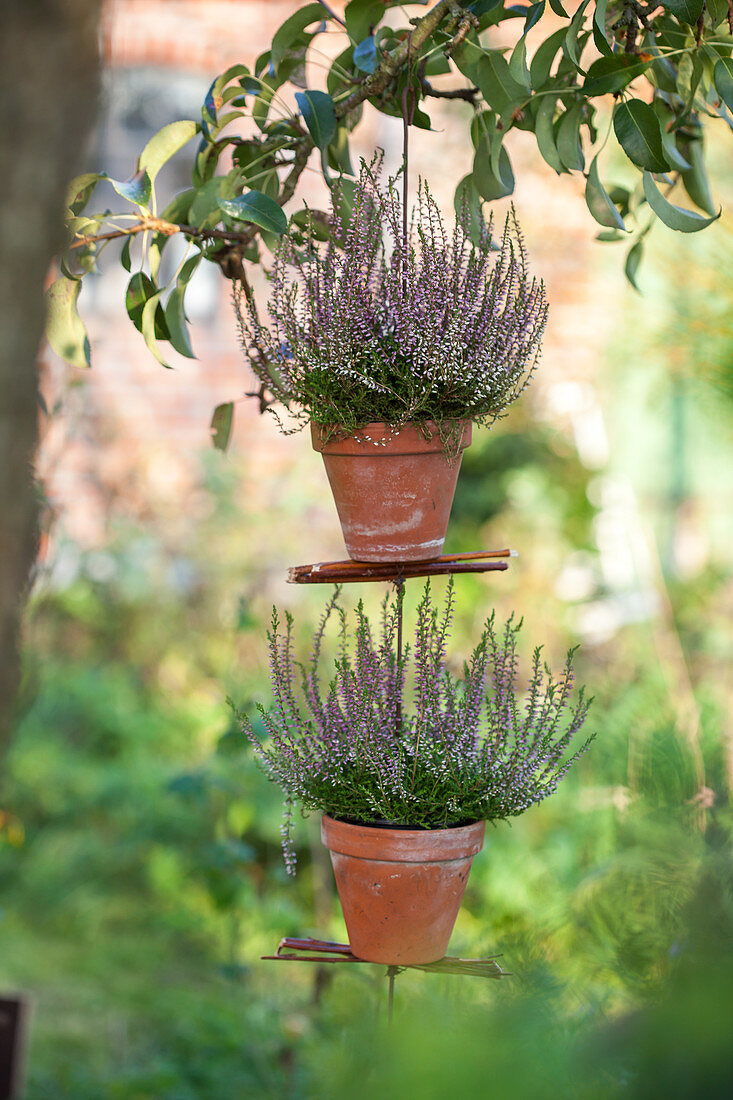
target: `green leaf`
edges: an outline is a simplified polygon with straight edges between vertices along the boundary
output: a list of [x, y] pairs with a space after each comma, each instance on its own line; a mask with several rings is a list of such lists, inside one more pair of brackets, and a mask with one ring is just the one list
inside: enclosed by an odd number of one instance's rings
[[[125, 301], [127, 313], [135, 327], [142, 332], [144, 310], [153, 298], [158, 302], [162, 293], [146, 273], [138, 272], [133, 275], [128, 284]], [[155, 336], [160, 339], [168, 339], [168, 333], [162, 307], [152, 311], [155, 327]]]
[[619, 53], [599, 58], [589, 66], [583, 86], [583, 93], [588, 96], [603, 95], [620, 91], [648, 68], [650, 63], [632, 54]]
[[[505, 148], [501, 145], [497, 156], [492, 158], [491, 150], [488, 142], [484, 139], [479, 145], [474, 156], [473, 167], [473, 177], [475, 185], [480, 195], [484, 200], [489, 201], [505, 197], [513, 193], [515, 184], [511, 163]], [[501, 141], [501, 132], [498, 132], [498, 140]]]
[[543, 97], [537, 112], [535, 128], [535, 133], [539, 151], [545, 162], [559, 174], [566, 170], [558, 152], [554, 135], [554, 116], [557, 100], [554, 96]]
[[644, 171], [643, 176], [644, 194], [651, 208], [665, 225], [674, 230], [687, 233], [700, 231], [719, 218], [722, 210], [715, 215], [707, 218], [695, 212], [673, 205], [662, 195], [654, 181], [650, 172]]
[[196, 358], [191, 345], [184, 308], [185, 287], [181, 287], [177, 285], [171, 293], [166, 304], [164, 312], [169, 333], [169, 340], [174, 349], [182, 355], [189, 358]]
[[527, 46], [526, 39], [523, 35], [517, 43], [511, 55], [509, 63], [509, 72], [513, 79], [528, 93], [531, 91], [531, 81], [526, 59], [526, 52]]
[[720, 25], [726, 17], [728, 12], [728, 0], [707, 0], [707, 11], [710, 16], [711, 24], [713, 29]]
[[532, 88], [541, 89], [548, 79], [554, 60], [564, 41], [566, 31], [564, 27], [549, 36], [537, 49], [530, 64], [530, 73]]
[[609, 42], [606, 31], [606, 15], [608, 0], [596, 0], [595, 10], [593, 17], [593, 35], [596, 46], [602, 54], [609, 56], [613, 54], [612, 47], [612, 43]]
[[220, 199], [218, 205], [223, 212], [237, 221], [251, 222], [266, 230], [279, 236], [287, 230], [287, 219], [281, 207], [271, 198], [256, 190], [232, 199]]
[[122, 197], [139, 206], [146, 207], [151, 197], [151, 182], [145, 169], [141, 169], [126, 181], [115, 181], [108, 176], [104, 176]]
[[729, 110], [733, 111], [733, 60], [730, 58], [721, 58], [715, 63], [713, 77], [716, 91], [727, 106]]
[[539, 21], [544, 13], [545, 7], [545, 0], [539, 0], [539, 2], [531, 4], [527, 9], [525, 17], [525, 22], [523, 32], [525, 36]]
[[148, 349], [161, 364], [168, 369], [172, 369], [164, 360], [158, 346], [158, 339], [169, 339], [168, 327], [165, 322], [160, 300], [164, 290], [157, 290], [145, 303], [142, 309], [140, 329]]
[[349, 152], [349, 136], [347, 127], [344, 125], [340, 125], [337, 130], [334, 138], [327, 148], [328, 165], [336, 171], [350, 175], [354, 174]]
[[665, 157], [669, 162], [672, 168], [682, 171], [688, 170], [691, 166], [677, 147], [676, 132], [670, 129], [670, 125], [675, 122], [676, 117], [663, 100], [658, 96], [654, 98], [652, 106], [660, 122], [660, 130]]
[[99, 180], [105, 178], [104, 173], [85, 173], [74, 178], [68, 186], [65, 201], [65, 205], [71, 210], [72, 214], [76, 215], [81, 213], [89, 200]]
[[344, 11], [344, 17], [347, 33], [353, 43], [362, 43], [365, 38], [371, 34], [372, 28], [378, 24], [385, 11], [385, 4], [379, 0], [351, 0], [347, 4]]
[[625, 153], [632, 162], [643, 169], [659, 173], [667, 172], [670, 167], [664, 153], [659, 120], [651, 106], [637, 99], [617, 104], [613, 116], [613, 125], [616, 136]]
[[336, 120], [333, 100], [326, 92], [312, 90], [308, 90], [303, 92], [298, 92], [295, 97], [307, 127], [317, 148], [322, 150], [326, 148], [332, 139], [336, 129]]
[[193, 138], [200, 128], [196, 122], [189, 120], [182, 120], [168, 124], [151, 138], [143, 149], [139, 159], [139, 170], [146, 170], [149, 181], [153, 182], [159, 170], [173, 155]]
[[222, 189], [225, 183], [225, 177], [217, 176], [206, 181], [202, 186], [197, 189], [189, 210], [189, 217], [192, 225], [200, 229], [212, 229], [221, 221], [221, 209], [218, 203], [222, 197]]
[[568, 170], [583, 170], [585, 166], [585, 161], [580, 134], [580, 128], [583, 112], [583, 105], [577, 105], [569, 109], [562, 115], [557, 128], [556, 144], [561, 161]]
[[55, 281], [47, 291], [45, 296], [47, 309], [46, 336], [51, 347], [58, 356], [74, 367], [83, 368], [90, 366], [90, 346], [86, 329], [77, 309], [77, 302], [81, 288], [81, 281], [61, 278]]
[[486, 222], [483, 214], [482, 201], [473, 179], [472, 175], [466, 175], [457, 186], [454, 198], [454, 207], [457, 218], [465, 217], [469, 237], [474, 244], [478, 244], [482, 233], [486, 226]]
[[507, 62], [498, 49], [484, 52], [476, 67], [475, 80], [488, 106], [505, 118], [511, 115], [512, 111], [527, 99], [527, 90], [512, 75]]
[[694, 26], [702, 13], [704, 0], [662, 0], [663, 6], [681, 21], [690, 25]]
[[550, 6], [553, 12], [561, 17], [568, 18], [567, 12], [564, 9], [562, 5], [561, 0], [549, 0]]
[[585, 195], [587, 205], [591, 214], [600, 225], [610, 228], [625, 230], [625, 225], [619, 212], [600, 180], [597, 164], [598, 155], [592, 160], [588, 174]]
[[360, 71], [368, 73], [373, 73], [377, 68], [379, 61], [375, 37], [371, 35], [359, 43], [353, 52], [353, 63]]
[[638, 240], [628, 251], [625, 266], [625, 274], [628, 281], [637, 292], [641, 292], [636, 280], [637, 273], [643, 254], [643, 244], [642, 240]]
[[188, 189], [177, 194], [160, 215], [162, 219], [175, 224], [188, 224], [192, 203], [196, 195], [195, 189]]
[[230, 441], [233, 422], [234, 405], [230, 402], [218, 405], [214, 410], [211, 421], [211, 431], [213, 446], [224, 453], [227, 449]]
[[129, 273], [131, 270], [131, 262], [130, 253], [132, 241], [132, 237], [128, 236], [123, 244], [120, 256], [120, 260], [125, 270]]
[[691, 200], [701, 209], [711, 216], [716, 216], [716, 205], [714, 201], [705, 167], [703, 144], [702, 138], [690, 140], [685, 147], [685, 152], [690, 163], [689, 169], [681, 173], [682, 183]]
[[590, 0], [584, 0], [575, 13], [566, 32], [564, 47], [565, 53], [579, 72], [583, 71], [580, 65], [580, 60], [583, 50], [583, 43], [581, 42], [584, 14]]
[[325, 10], [320, 3], [309, 3], [298, 10], [285, 21], [276, 32], [272, 40], [271, 53], [271, 63], [276, 72], [281, 62], [296, 40], [306, 28], [315, 22], [322, 23], [326, 14]]

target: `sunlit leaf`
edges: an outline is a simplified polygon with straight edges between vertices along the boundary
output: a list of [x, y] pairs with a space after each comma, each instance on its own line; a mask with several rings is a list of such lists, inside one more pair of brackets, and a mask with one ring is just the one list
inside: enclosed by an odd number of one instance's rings
[[139, 159], [139, 168], [146, 171], [151, 184], [161, 167], [179, 150], [193, 138], [200, 128], [196, 122], [189, 120], [183, 120], [167, 125], [150, 139], [143, 149]]
[[72, 366], [83, 368], [90, 366], [90, 345], [86, 330], [77, 308], [77, 302], [81, 288], [81, 281], [62, 278], [55, 281], [46, 293], [47, 320], [46, 325], [46, 336], [53, 351]]
[[287, 218], [282, 209], [273, 199], [258, 191], [254, 190], [233, 199], [220, 199], [218, 204], [220, 209], [230, 217], [238, 221], [251, 222], [272, 233], [280, 235], [287, 230]]

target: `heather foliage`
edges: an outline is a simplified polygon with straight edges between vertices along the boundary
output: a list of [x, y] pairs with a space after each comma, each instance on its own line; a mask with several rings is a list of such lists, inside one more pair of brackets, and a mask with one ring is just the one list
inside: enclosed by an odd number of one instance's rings
[[[519, 814], [552, 793], [591, 739], [569, 754], [570, 743], [583, 725], [589, 705], [582, 688], [572, 705], [572, 650], [558, 681], [541, 661], [541, 648], [536, 648], [527, 692], [518, 692], [517, 636], [521, 625], [510, 619], [502, 631], [496, 631], [493, 614], [486, 622], [478, 644], [459, 679], [448, 668], [447, 645], [453, 612], [453, 587], [450, 583], [443, 612], [434, 606], [428, 582], [418, 609], [414, 643], [398, 657], [396, 639], [399, 595], [383, 603], [381, 629], [376, 636], [360, 601], [353, 639], [337, 588], [320, 622], [307, 666], [294, 661], [291, 616], [282, 627], [275, 609], [269, 639], [274, 709], [260, 708], [265, 735], [261, 738], [245, 718], [244, 726], [268, 775], [284, 788], [289, 813], [293, 802], [337, 817], [367, 822], [382, 821], [419, 827], [442, 827], [461, 821], [504, 819]], [[339, 618], [340, 647], [333, 680], [323, 687], [320, 675], [322, 643], [331, 616]], [[410, 694], [404, 689], [408, 671], [413, 685]], [[286, 860], [293, 863], [286, 843]]]
[[380, 158], [361, 166], [350, 217], [344, 230], [341, 219], [345, 204], [344, 183], [333, 186], [329, 242], [319, 245], [313, 232], [304, 239], [297, 229], [284, 236], [274, 259], [269, 325], [260, 321], [253, 298], [242, 294], [236, 299], [243, 345], [259, 379], [300, 421], [339, 426], [351, 432], [374, 420], [398, 426], [409, 420], [445, 422], [464, 417], [487, 423], [497, 418], [528, 384], [537, 361], [547, 315], [544, 285], [529, 277], [526, 254], [515, 213], [509, 215], [499, 240], [493, 236], [493, 222], [474, 225], [464, 204], [450, 234], [426, 182], [421, 183], [410, 229], [403, 231], [402, 206], [395, 179], [382, 182]]

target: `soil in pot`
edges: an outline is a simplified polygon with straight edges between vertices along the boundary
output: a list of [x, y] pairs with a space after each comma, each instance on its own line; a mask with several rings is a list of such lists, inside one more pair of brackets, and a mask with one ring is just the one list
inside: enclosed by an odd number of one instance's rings
[[444, 957], [460, 906], [473, 859], [483, 844], [485, 825], [483, 821], [447, 829], [421, 830], [355, 825], [324, 816], [322, 820], [322, 841], [329, 849], [352, 952], [362, 960], [390, 965], [425, 964]]
[[[448, 454], [436, 424], [429, 422], [419, 427], [409, 423], [396, 432], [381, 422], [370, 423], [353, 436], [332, 435], [317, 425], [311, 424], [313, 447], [322, 453], [350, 558], [359, 561], [427, 561], [439, 557], [442, 551], [459, 471], [463, 449], [470, 444], [472, 428], [471, 420], [464, 420], [456, 427], [447, 426], [443, 433], [449, 432]], [[457, 439], [449, 434], [458, 431]]]

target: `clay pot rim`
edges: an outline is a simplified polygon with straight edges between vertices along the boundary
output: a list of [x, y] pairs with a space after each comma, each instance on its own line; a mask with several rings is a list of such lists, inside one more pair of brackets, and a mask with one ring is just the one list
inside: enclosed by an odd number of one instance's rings
[[351, 824], [323, 814], [321, 826], [322, 841], [329, 850], [359, 858], [411, 863], [450, 861], [474, 856], [483, 846], [485, 830], [485, 821], [439, 829], [399, 829]]
[[[328, 434], [337, 425], [327, 426], [310, 421], [312, 446], [318, 453], [339, 455], [361, 455], [365, 452], [371, 456], [403, 454], [426, 454], [434, 452], [444, 452], [445, 448], [436, 422], [431, 420], [408, 421], [398, 429], [393, 429], [387, 421], [372, 421], [349, 434], [335, 434], [327, 438]], [[459, 452], [471, 444], [473, 421], [469, 418], [454, 418], [445, 424], [462, 424]], [[420, 425], [431, 433], [430, 438], [426, 438], [416, 425]]]

